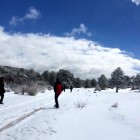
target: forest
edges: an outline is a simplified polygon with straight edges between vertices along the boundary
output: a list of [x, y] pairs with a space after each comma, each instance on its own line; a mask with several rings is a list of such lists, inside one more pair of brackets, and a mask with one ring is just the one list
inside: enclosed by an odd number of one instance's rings
[[82, 88], [80, 87], [89, 88], [95, 88], [95, 90], [104, 90], [108, 88], [115, 88], [116, 92], [120, 91], [118, 90], [120, 89], [131, 88], [132, 90], [139, 89], [140, 85], [140, 73], [135, 76], [129, 76], [125, 75], [123, 70], [119, 67], [118, 67], [111, 73], [110, 78], [108, 78], [103, 74], [102, 74], [97, 78], [93, 77], [92, 79], [82, 79], [78, 77], [74, 77], [73, 73], [72, 73], [68, 70], [61, 69], [57, 72], [53, 71], [49, 71], [47, 70], [40, 74], [40, 73], [35, 71], [34, 69], [30, 69], [18, 68], [7, 66], [0, 66], [0, 76], [5, 78], [5, 86], [7, 91], [14, 91], [15, 94], [23, 94], [27, 93], [30, 95], [35, 95], [39, 92], [45, 92], [46, 89], [52, 89], [55, 82], [57, 78], [59, 78], [63, 85], [68, 89], [71, 85], [75, 88]]

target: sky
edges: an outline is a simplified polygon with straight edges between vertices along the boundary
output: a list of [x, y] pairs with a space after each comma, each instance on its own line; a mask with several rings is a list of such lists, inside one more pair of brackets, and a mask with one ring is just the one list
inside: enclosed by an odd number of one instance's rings
[[140, 72], [140, 39], [138, 38], [140, 33], [140, 0], [109, 0], [105, 1], [95, 0], [19, 0], [0, 0], [0, 53], [1, 51], [0, 60], [0, 65], [4, 65], [27, 68], [33, 68], [41, 73], [46, 70], [57, 71], [60, 69], [66, 69], [71, 71], [75, 77], [86, 78], [90, 78], [99, 77], [102, 73], [109, 77], [112, 71], [118, 67], [121, 67], [124, 71], [126, 75], [132, 76]]

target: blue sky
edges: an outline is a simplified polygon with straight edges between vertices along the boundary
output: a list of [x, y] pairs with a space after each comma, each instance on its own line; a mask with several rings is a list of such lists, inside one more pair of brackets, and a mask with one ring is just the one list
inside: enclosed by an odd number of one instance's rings
[[[11, 0], [0, 0], [0, 25], [3, 29], [2, 33], [11, 35], [12, 36], [17, 33], [23, 34], [27, 34], [31, 33], [35, 35], [39, 33], [45, 35], [49, 35], [57, 37], [73, 37], [78, 40], [79, 39], [84, 39], [95, 42], [103, 47], [108, 48], [120, 49], [122, 54], [125, 50], [125, 52], [134, 59], [140, 59], [140, 41], [139, 37], [140, 33], [140, 0], [106, 0], [108, 1], [102, 0]], [[136, 65], [137, 69], [140, 68]]]

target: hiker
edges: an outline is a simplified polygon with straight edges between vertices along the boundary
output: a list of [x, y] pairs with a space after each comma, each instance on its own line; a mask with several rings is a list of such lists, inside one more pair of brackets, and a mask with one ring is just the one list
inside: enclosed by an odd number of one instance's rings
[[64, 83], [63, 88], [64, 93], [66, 88], [66, 87]]
[[57, 108], [59, 108], [58, 98], [62, 91], [63, 91], [63, 87], [59, 79], [57, 79], [54, 85], [55, 99], [55, 103], [54, 107]]
[[73, 88], [72, 84], [70, 87], [70, 91], [72, 92]]
[[4, 80], [3, 82], [4, 78], [2, 77], [0, 77], [0, 93], [1, 99], [0, 100], [0, 104], [5, 104], [3, 102], [5, 90], [4, 87]]

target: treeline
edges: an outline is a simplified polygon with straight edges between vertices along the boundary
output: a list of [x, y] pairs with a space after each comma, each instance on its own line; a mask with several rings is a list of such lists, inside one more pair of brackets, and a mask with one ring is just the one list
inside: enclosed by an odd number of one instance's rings
[[95, 79], [95, 78], [83, 80], [79, 78], [74, 78], [73, 74], [70, 71], [61, 69], [56, 73], [54, 72], [45, 71], [42, 75], [43, 79], [51, 85], [53, 85], [57, 77], [61, 80], [63, 84], [65, 84], [68, 89], [70, 85], [73, 85], [73, 87], [78, 88], [84, 87], [85, 88], [95, 88], [97, 87], [101, 89], [101, 90], [105, 90], [107, 88], [116, 88], [116, 91], [117, 93], [120, 88], [132, 88], [132, 90], [137, 89], [139, 88], [140, 84], [140, 74], [138, 74], [135, 76], [130, 77], [130, 76], [125, 75], [123, 71], [120, 67], [118, 67], [112, 72], [110, 78], [105, 78], [107, 77], [103, 74], [99, 77]]
[[69, 88], [70, 85], [73, 85], [73, 87], [78, 88], [84, 87], [85, 88], [93, 88], [98, 87], [102, 90], [104, 90], [107, 88], [116, 88], [116, 91], [117, 93], [120, 88], [125, 88], [132, 87], [130, 88], [135, 89], [139, 88], [140, 84], [140, 74], [131, 77], [124, 74], [123, 70], [119, 67], [114, 70], [111, 74], [110, 78], [109, 79], [103, 74], [99, 77], [95, 79], [94, 76], [92, 79], [88, 79], [84, 80], [79, 78], [75, 78], [73, 74], [68, 70], [61, 69], [57, 72], [51, 71], [46, 70], [41, 74], [32, 69], [27, 70], [22, 68], [17, 68], [6, 66], [0, 66], [0, 75], [5, 77], [7, 85], [7, 88], [14, 90], [15, 90], [15, 87], [26, 87], [26, 88], [22, 88], [21, 92], [25, 93], [25, 91], [23, 90], [27, 89], [27, 86], [30, 87], [34, 86], [35, 84], [38, 88], [36, 88], [44, 91], [46, 87], [47, 88], [51, 88], [54, 84], [56, 80], [56, 78], [58, 78], [63, 82], [61, 83], [67, 87], [65, 88]]

